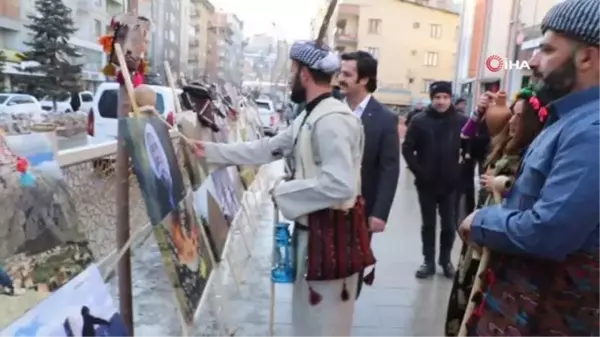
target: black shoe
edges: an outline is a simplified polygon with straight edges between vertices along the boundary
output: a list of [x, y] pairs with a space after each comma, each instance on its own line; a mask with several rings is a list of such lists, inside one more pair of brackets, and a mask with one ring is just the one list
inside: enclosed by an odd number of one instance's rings
[[415, 274], [416, 278], [423, 279], [428, 278], [434, 275], [435, 273], [435, 265], [430, 263], [423, 263], [417, 270]]
[[444, 276], [448, 278], [453, 278], [455, 274], [455, 269], [452, 264], [453, 263], [447, 263], [445, 264], [441, 264], [441, 267], [443, 271]]

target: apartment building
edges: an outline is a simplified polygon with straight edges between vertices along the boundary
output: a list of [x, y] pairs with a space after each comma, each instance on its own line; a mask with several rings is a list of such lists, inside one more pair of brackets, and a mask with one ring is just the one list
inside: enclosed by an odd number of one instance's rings
[[190, 73], [193, 78], [198, 78], [209, 75], [207, 71], [208, 53], [211, 48], [209, 48], [209, 29], [211, 17], [215, 11], [214, 5], [208, 0], [192, 0], [192, 4], [190, 12], [190, 23], [193, 30], [193, 34], [190, 38], [188, 43], [189, 49], [188, 65], [190, 69]]
[[215, 33], [214, 38], [215, 54], [208, 54], [208, 67], [213, 69], [209, 70], [217, 76], [211, 77], [221, 83], [230, 83], [235, 86], [241, 86], [243, 77], [244, 48], [243, 23], [235, 14], [217, 11], [212, 16], [210, 30]]
[[435, 80], [453, 80], [456, 63], [456, 49], [458, 37], [459, 16], [456, 12], [416, 1], [402, 0], [380, 0], [376, 2], [368, 0], [345, 0], [338, 6], [334, 21], [335, 25], [334, 42], [335, 50], [341, 53], [359, 50], [368, 51], [379, 60], [378, 77], [378, 89], [375, 93], [375, 97], [388, 106], [405, 110], [417, 101], [425, 101], [429, 100], [428, 87]]
[[[106, 79], [100, 71], [105, 63], [105, 57], [101, 47], [97, 42], [99, 36], [105, 33], [109, 20], [107, 9], [108, 4], [121, 2], [124, 0], [63, 0], [64, 4], [72, 9], [74, 22], [78, 30], [70, 40], [71, 44], [78, 48], [82, 55], [79, 61], [83, 64], [82, 83], [84, 88], [93, 90], [101, 82]], [[8, 74], [9, 84], [15, 86], [23, 76], [32, 76], [28, 73], [23, 71], [23, 65], [16, 54], [27, 49], [25, 43], [29, 38], [26, 26], [29, 22], [27, 15], [35, 12], [34, 1], [6, 0], [0, 0], [0, 48], [8, 57], [8, 64], [5, 70]]]
[[[186, 71], [187, 62], [188, 46], [187, 36], [189, 28], [187, 24], [188, 20], [184, 20], [181, 16], [188, 16], [190, 12], [183, 13], [182, 6], [186, 6], [185, 2], [189, 2], [191, 0], [151, 0], [151, 16], [154, 28], [152, 34], [151, 40], [152, 42], [149, 49], [149, 58], [152, 71], [157, 73], [161, 78], [161, 82], [166, 83], [164, 80], [164, 62], [168, 61], [173, 74], [178, 75], [182, 72]], [[185, 58], [181, 57], [182, 53]]]
[[544, 16], [553, 5], [564, 0], [463, 0], [461, 15], [461, 38], [458, 43], [459, 57], [459, 62], [455, 76], [455, 82], [462, 96], [466, 98], [471, 102], [483, 92], [488, 91], [506, 90], [511, 96], [524, 85], [528, 83], [530, 75], [528, 68], [492, 71], [486, 67], [486, 60], [494, 54], [511, 61], [527, 61], [539, 44], [541, 37], [540, 24]]

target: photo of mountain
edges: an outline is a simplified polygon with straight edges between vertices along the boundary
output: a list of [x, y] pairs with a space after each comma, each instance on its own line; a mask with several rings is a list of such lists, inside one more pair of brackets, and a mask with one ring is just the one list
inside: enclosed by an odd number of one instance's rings
[[0, 192], [0, 241], [0, 319], [0, 329], [7, 326], [55, 292], [88, 267], [93, 262], [94, 257], [83, 231], [70, 190], [55, 159], [54, 139], [52, 133], [34, 133], [25, 135], [0, 136], [0, 152], [5, 152], [15, 163], [18, 157], [25, 158], [29, 163], [28, 171], [33, 177], [32, 185], [23, 186], [21, 180], [23, 174], [15, 171], [2, 175], [5, 186]]

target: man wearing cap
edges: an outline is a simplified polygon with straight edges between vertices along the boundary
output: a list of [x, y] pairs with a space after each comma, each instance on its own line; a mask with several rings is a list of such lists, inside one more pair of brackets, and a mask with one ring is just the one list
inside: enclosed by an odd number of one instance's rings
[[459, 160], [461, 145], [460, 132], [462, 127], [468, 118], [456, 112], [452, 104], [452, 83], [444, 81], [438, 81], [431, 84], [430, 89], [431, 105], [422, 112], [414, 116], [408, 127], [402, 147], [402, 152], [409, 169], [414, 174], [422, 218], [422, 227], [421, 231], [424, 262], [416, 272], [416, 278], [429, 278], [435, 274], [436, 211], [439, 211], [441, 221], [440, 248], [438, 263], [441, 267], [444, 275], [449, 278], [454, 277], [454, 268], [450, 260], [457, 225], [456, 210], [456, 201], [461, 175], [461, 167]]
[[292, 156], [291, 178], [277, 181], [272, 191], [273, 200], [287, 219], [295, 220], [293, 246], [296, 263], [296, 275], [292, 305], [292, 323], [295, 336], [350, 336], [359, 271], [375, 262], [368, 243], [368, 236], [363, 202], [360, 196], [360, 167], [363, 150], [364, 137], [360, 119], [342, 102], [332, 97], [330, 81], [340, 66], [339, 58], [328, 48], [312, 42], [295, 42], [291, 48], [291, 100], [296, 103], [307, 101], [306, 107], [291, 126], [274, 137], [236, 144], [198, 143], [195, 149], [198, 155], [206, 157], [208, 163], [220, 165], [262, 164], [279, 159], [283, 156]]
[[490, 252], [488, 269], [483, 278], [483, 295], [475, 295], [476, 309], [465, 324], [468, 335], [599, 336], [599, 219], [600, 215], [599, 180], [600, 125], [599, 110], [600, 97], [599, 62], [599, 0], [567, 0], [554, 6], [543, 19], [541, 26], [543, 35], [539, 52], [528, 62], [533, 71], [533, 82], [543, 109], [539, 117], [546, 122], [545, 128], [532, 143], [525, 154], [519, 175], [502, 205], [487, 207], [473, 213], [461, 224], [459, 231], [463, 239], [488, 248]]

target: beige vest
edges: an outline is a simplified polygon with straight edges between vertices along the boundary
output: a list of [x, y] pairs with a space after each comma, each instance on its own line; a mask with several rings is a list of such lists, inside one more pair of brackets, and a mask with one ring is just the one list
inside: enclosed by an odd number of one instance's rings
[[[318, 144], [314, 144], [313, 141], [328, 141], [327, 139], [321, 140], [314, 139], [314, 129], [317, 122], [324, 117], [333, 114], [338, 114], [340, 118], [350, 119], [357, 124], [360, 132], [355, 139], [355, 143], [351, 145], [354, 159], [354, 164], [352, 168], [340, 168], [341, 170], [352, 169], [355, 173], [356, 187], [355, 192], [353, 197], [343, 202], [336, 205], [331, 205], [333, 209], [347, 210], [353, 207], [357, 197], [360, 193], [361, 189], [361, 182], [360, 178], [362, 158], [364, 145], [364, 136], [360, 119], [353, 113], [347, 105], [334, 98], [327, 98], [318, 104], [308, 117], [301, 130], [300, 127], [307, 113], [305, 109], [294, 121], [293, 128], [294, 139], [298, 139], [294, 150], [295, 166], [295, 177], [299, 179], [307, 179], [315, 177], [320, 173], [320, 164], [321, 160], [318, 153]], [[342, 123], [337, 124], [342, 127]]]

